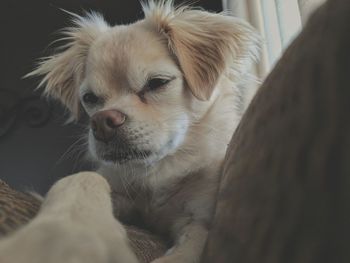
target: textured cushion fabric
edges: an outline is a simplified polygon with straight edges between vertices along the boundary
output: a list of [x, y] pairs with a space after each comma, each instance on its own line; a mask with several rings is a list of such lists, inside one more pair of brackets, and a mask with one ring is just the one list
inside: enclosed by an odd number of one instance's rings
[[40, 207], [40, 201], [32, 196], [28, 194], [13, 190], [4, 182], [0, 179], [0, 237], [4, 236], [10, 233], [19, 227], [27, 223], [31, 219], [35, 216]]
[[167, 248], [163, 240], [147, 231], [142, 229], [131, 226], [126, 226], [128, 235], [130, 242], [131, 246], [139, 259], [143, 263], [147, 263], [165, 254]]
[[350, 72], [350, 0], [330, 0], [313, 15], [301, 34], [289, 48], [264, 83], [248, 108], [231, 142], [227, 155], [214, 219], [202, 262], [207, 263], [315, 263], [341, 263], [350, 262]]
[[[4, 182], [0, 180], [0, 238], [10, 233], [29, 222], [36, 214], [40, 207], [41, 202], [29, 194], [23, 193], [15, 190], [10, 187]], [[131, 246], [139, 259], [141, 263], [147, 263], [164, 254], [166, 250], [166, 247], [162, 240], [146, 231], [131, 226], [127, 226], [127, 231]]]

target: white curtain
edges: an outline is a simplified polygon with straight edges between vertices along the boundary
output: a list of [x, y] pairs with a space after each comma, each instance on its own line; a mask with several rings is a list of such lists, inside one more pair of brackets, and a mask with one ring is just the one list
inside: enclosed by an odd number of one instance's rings
[[223, 0], [224, 9], [233, 15], [244, 19], [250, 22], [259, 32], [263, 38], [264, 44], [262, 49], [261, 60], [257, 67], [257, 73], [261, 78], [265, 77], [281, 54], [285, 47], [287, 47], [291, 40], [298, 34], [311, 12], [325, 0]]

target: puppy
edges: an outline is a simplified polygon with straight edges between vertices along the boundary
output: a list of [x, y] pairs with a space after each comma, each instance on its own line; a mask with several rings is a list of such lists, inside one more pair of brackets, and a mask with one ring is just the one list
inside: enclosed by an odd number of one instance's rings
[[78, 119], [84, 110], [90, 118], [88, 140], [90, 157], [99, 164], [98, 173], [104, 176], [112, 187], [115, 216], [125, 224], [140, 221], [156, 233], [170, 238], [174, 244], [165, 255], [153, 262], [175, 262], [190, 263], [199, 262], [213, 213], [220, 172], [227, 146], [240, 118], [242, 91], [239, 87], [245, 78], [247, 66], [258, 54], [259, 38], [249, 25], [233, 17], [184, 7], [174, 8], [171, 1], [149, 2], [143, 4], [145, 18], [132, 24], [109, 26], [99, 14], [92, 13], [83, 18], [75, 15], [74, 26], [66, 29], [64, 40], [69, 41], [57, 53], [43, 60], [31, 76], [44, 76], [40, 84], [46, 94], [61, 101], [69, 110], [73, 119]]

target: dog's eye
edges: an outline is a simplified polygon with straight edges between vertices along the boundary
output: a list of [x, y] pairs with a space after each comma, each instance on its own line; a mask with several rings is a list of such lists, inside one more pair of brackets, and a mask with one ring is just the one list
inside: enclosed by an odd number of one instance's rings
[[82, 100], [83, 98], [83, 102], [89, 104], [96, 104], [99, 100], [99, 99], [94, 93], [90, 92], [89, 92], [85, 94], [84, 93]]
[[147, 86], [146, 84], [148, 90], [155, 90], [160, 88], [169, 83], [170, 81], [169, 79], [155, 78], [148, 80]]

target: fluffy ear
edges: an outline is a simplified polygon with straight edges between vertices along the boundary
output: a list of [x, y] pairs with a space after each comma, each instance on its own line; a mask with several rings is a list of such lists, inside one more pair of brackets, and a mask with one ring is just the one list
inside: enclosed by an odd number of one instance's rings
[[45, 57], [40, 61], [38, 67], [32, 72], [26, 75], [26, 77], [33, 76], [44, 76], [38, 87], [44, 87], [44, 94], [55, 98], [59, 100], [68, 108], [75, 119], [79, 118], [80, 105], [79, 101], [78, 88], [81, 83], [84, 73], [84, 67], [89, 48], [94, 40], [98, 37], [100, 33], [106, 30], [108, 26], [102, 17], [96, 13], [90, 13], [83, 17], [73, 14], [72, 13], [74, 26], [64, 29], [63, 33], [64, 35], [60, 40], [66, 41], [66, 44], [58, 48], [58, 53], [51, 56]]
[[220, 75], [230, 66], [238, 74], [244, 69], [248, 61], [258, 57], [259, 45], [259, 38], [251, 26], [244, 22], [231, 16], [211, 13], [199, 10], [195, 10], [184, 7], [174, 8], [171, 1], [151, 1], [147, 4], [143, 4], [143, 9], [145, 14], [146, 20], [154, 25], [159, 32], [165, 35], [168, 41], [169, 47], [176, 57], [185, 77], [186, 81], [194, 96], [201, 100], [208, 100], [211, 95]]

